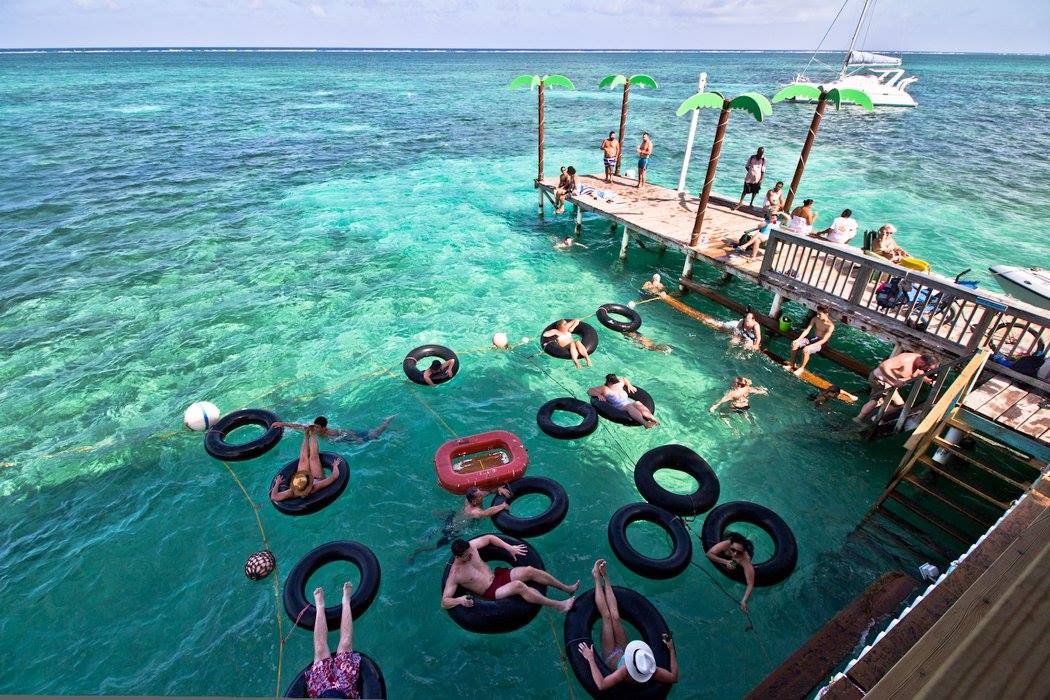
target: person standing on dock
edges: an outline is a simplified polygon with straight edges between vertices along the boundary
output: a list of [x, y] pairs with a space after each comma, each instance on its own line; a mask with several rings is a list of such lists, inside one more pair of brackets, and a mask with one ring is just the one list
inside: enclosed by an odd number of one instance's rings
[[744, 198], [749, 194], [752, 196], [748, 205], [753, 206], [756, 195], [759, 193], [764, 176], [766, 165], [766, 161], [764, 157], [764, 147], [759, 147], [754, 155], [750, 156], [745, 165], [745, 175], [743, 189], [739, 201], [735, 208], [736, 209], [743, 205]]
[[[797, 376], [802, 374], [811, 356], [820, 352], [829, 340], [835, 329], [835, 325], [830, 319], [828, 306], [818, 305], [816, 309], [816, 313], [804, 330], [791, 344], [791, 352], [789, 361], [783, 366]], [[801, 348], [802, 354], [802, 363], [797, 367], [795, 363], [796, 354]]]
[[603, 160], [606, 184], [612, 182], [612, 175], [621, 152], [621, 145], [616, 137], [615, 131], [610, 131], [608, 137], [602, 142], [601, 147], [603, 154]]
[[645, 184], [646, 172], [649, 160], [653, 150], [653, 143], [648, 132], [643, 130], [641, 143], [638, 148], [638, 153], [639, 157], [638, 164], [638, 182], [636, 186], [639, 188]]

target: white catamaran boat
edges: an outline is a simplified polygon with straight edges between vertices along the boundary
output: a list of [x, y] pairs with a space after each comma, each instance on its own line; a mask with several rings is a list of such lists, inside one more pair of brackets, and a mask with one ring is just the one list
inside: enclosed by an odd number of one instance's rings
[[867, 16], [870, 0], [865, 0], [861, 13], [837, 78], [824, 82], [815, 82], [802, 73], [797, 74], [792, 84], [804, 84], [829, 90], [833, 88], [848, 88], [862, 90], [870, 97], [874, 105], [912, 107], [917, 106], [917, 102], [906, 90], [919, 79], [914, 76], [905, 76], [901, 58], [854, 49], [862, 26]]
[[1010, 296], [1046, 309], [1050, 309], [1050, 271], [1036, 267], [1028, 268], [1004, 265], [997, 265], [988, 268], [999, 284]]

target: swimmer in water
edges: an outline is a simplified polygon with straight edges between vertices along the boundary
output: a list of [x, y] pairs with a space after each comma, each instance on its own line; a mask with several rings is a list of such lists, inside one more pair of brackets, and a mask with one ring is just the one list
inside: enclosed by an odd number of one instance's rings
[[730, 345], [739, 346], [746, 350], [759, 350], [762, 341], [761, 326], [754, 317], [754, 313], [749, 307], [745, 312], [743, 318], [735, 322], [731, 321], [724, 324], [723, 329], [731, 332]]
[[725, 539], [712, 546], [706, 553], [707, 558], [719, 566], [731, 571], [738, 569], [743, 571], [747, 587], [744, 595], [739, 605], [743, 613], [748, 613], [748, 601], [754, 589], [755, 571], [752, 561], [754, 546], [750, 540], [738, 533], [732, 532], [726, 532]]
[[824, 406], [828, 401], [837, 398], [841, 390], [837, 385], [832, 384], [818, 392], [814, 393], [809, 396], [809, 399], [815, 406], [820, 407]]
[[331, 428], [328, 425], [328, 419], [323, 416], [316, 417], [311, 425], [287, 422], [273, 422], [272, 427], [284, 428], [306, 432], [311, 429], [316, 438], [323, 438], [335, 442], [347, 442], [359, 444], [378, 439], [388, 428], [395, 415], [391, 415], [385, 418], [377, 427], [367, 431]]
[[639, 344], [643, 348], [651, 351], [669, 354], [672, 352], [671, 346], [664, 344], [658, 344], [637, 332], [628, 332], [623, 335], [628, 338]]
[[734, 380], [730, 388], [723, 397], [709, 408], [709, 412], [714, 413], [723, 404], [729, 402], [733, 413], [745, 413], [750, 410], [749, 395], [768, 395], [768, 389], [754, 386], [752, 380], [738, 375]]
[[[462, 533], [466, 525], [475, 520], [487, 517], [491, 517], [499, 513], [510, 509], [510, 505], [506, 502], [486, 508], [483, 507], [483, 499], [492, 492], [475, 486], [469, 488], [464, 495], [464, 502], [459, 510], [448, 514], [441, 528], [442, 535], [434, 546], [424, 546], [417, 549], [408, 557], [409, 564], [421, 553], [436, 550], [447, 545]], [[511, 498], [511, 491], [505, 486], [500, 485], [494, 492], [505, 498]]]
[[568, 349], [572, 360], [578, 370], [582, 367], [578, 359], [582, 356], [589, 367], [593, 365], [583, 342], [575, 340], [572, 334], [581, 323], [581, 319], [560, 319], [555, 327], [543, 333], [543, 338], [551, 338], [551, 340], [544, 341], [544, 345], [551, 342], [556, 342], [559, 347]]
[[655, 273], [650, 280], [646, 281], [642, 286], [642, 290], [651, 294], [658, 295], [666, 293], [666, 288], [661, 281], [661, 277], [659, 273]]
[[554, 244], [554, 250], [566, 250], [571, 249], [574, 245], [586, 249], [587, 249], [587, 246], [577, 242], [571, 237], [567, 237], [560, 240]]

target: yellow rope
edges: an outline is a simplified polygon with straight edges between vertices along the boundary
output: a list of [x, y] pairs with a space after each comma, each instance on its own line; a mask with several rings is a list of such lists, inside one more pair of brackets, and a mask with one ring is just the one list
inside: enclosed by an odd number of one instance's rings
[[547, 614], [547, 618], [552, 636], [560, 658], [563, 671], [565, 676], [570, 698], [575, 699], [572, 680], [569, 673], [567, 657], [566, 652], [559, 640], [551, 617]]
[[[435, 411], [421, 396], [419, 396], [413, 387], [409, 386], [409, 390], [412, 395], [427, 411], [431, 413], [438, 422], [454, 437], [458, 438], [459, 436], [443, 418], [440, 414]], [[392, 377], [397, 378], [394, 374], [388, 370], [388, 372]]]

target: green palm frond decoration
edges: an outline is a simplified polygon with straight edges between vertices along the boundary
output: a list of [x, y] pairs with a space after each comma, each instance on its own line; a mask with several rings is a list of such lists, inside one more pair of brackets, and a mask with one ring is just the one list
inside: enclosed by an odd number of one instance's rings
[[708, 108], [716, 108], [721, 109], [725, 101], [724, 97], [718, 92], [704, 92], [697, 93], [683, 101], [676, 112], [676, 116], [681, 116], [695, 109]]
[[575, 90], [575, 86], [566, 76], [554, 74], [556, 75], [547, 75], [542, 78], [542, 82], [545, 87], [562, 87], [571, 90]]
[[638, 74], [630, 77], [628, 81], [632, 87], [643, 87], [657, 89], [658, 87], [657, 82], [650, 76], [643, 74]]
[[786, 87], [777, 92], [772, 99], [773, 104], [784, 100], [802, 98], [808, 100], [817, 100], [821, 97], [822, 89], [810, 85], [800, 84], [794, 84]]
[[540, 85], [541, 79], [539, 76], [533, 75], [520, 75], [511, 81], [507, 89], [518, 89], [524, 87], [528, 87], [530, 90]]
[[848, 88], [844, 89], [835, 88], [828, 92], [828, 100], [833, 102], [838, 110], [842, 103], [852, 103], [857, 105], [867, 111], [873, 111], [874, 106], [870, 97], [864, 92], [860, 90]]
[[759, 93], [751, 92], [740, 94], [729, 102], [729, 109], [740, 109], [746, 111], [753, 116], [755, 120], [760, 122], [766, 117], [772, 115], [772, 107], [768, 99]]
[[614, 74], [607, 76], [601, 80], [598, 86], [598, 89], [612, 88], [617, 86], [626, 84], [628, 82], [628, 78], [623, 75]]

